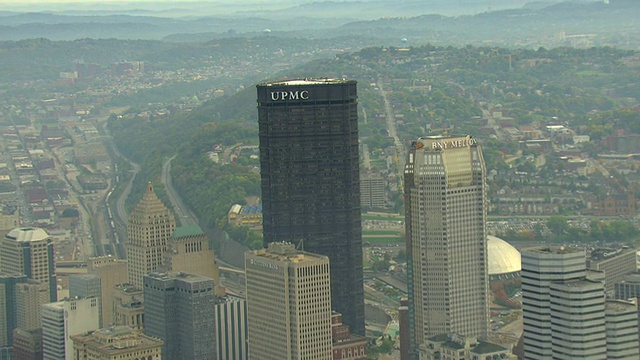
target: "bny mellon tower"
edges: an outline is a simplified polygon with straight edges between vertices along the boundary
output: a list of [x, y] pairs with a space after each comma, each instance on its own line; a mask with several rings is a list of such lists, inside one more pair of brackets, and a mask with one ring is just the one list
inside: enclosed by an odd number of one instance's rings
[[409, 256], [408, 275], [410, 305], [409, 312], [412, 347], [422, 344], [427, 337], [440, 334], [455, 333], [470, 337], [486, 338], [488, 322], [488, 292], [485, 191], [485, 166], [480, 148], [472, 136], [429, 136], [420, 138], [411, 145], [404, 173], [404, 188], [407, 251]]
[[355, 81], [330, 79], [303, 79], [259, 84], [257, 87], [264, 239], [265, 244], [276, 242], [290, 242], [296, 244], [299, 249], [329, 257], [331, 269], [332, 310], [342, 312], [344, 321], [354, 333], [364, 335], [364, 310], [363, 277], [358, 137], [357, 92]]

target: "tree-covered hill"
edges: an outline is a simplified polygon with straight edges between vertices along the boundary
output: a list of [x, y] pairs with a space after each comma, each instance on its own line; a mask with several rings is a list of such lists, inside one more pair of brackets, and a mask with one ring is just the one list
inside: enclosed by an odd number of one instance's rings
[[[482, 114], [482, 103], [489, 102], [508, 108], [517, 123], [524, 125], [552, 117], [583, 126], [593, 137], [601, 137], [612, 131], [612, 127], [603, 127], [615, 118], [626, 114], [621, 108], [640, 99], [640, 74], [632, 65], [638, 53], [610, 48], [577, 49], [567, 48], [528, 50], [509, 50], [497, 48], [467, 46], [463, 48], [426, 46], [407, 49], [387, 48], [371, 48], [325, 60], [315, 60], [284, 73], [281, 77], [347, 77], [359, 81], [360, 104], [370, 118], [385, 112], [375, 82], [385, 80], [393, 90], [390, 96], [404, 116], [403, 124], [398, 127], [401, 138], [415, 138], [427, 131], [426, 125], [452, 128], [456, 131], [474, 133], [483, 141], [489, 167], [497, 167], [502, 158], [496, 152], [509, 146], [479, 134], [478, 116]], [[212, 102], [195, 111], [152, 123], [142, 120], [124, 123], [114, 120], [112, 124], [119, 146], [145, 167], [147, 175], [139, 178], [142, 183], [158, 175], [162, 160], [177, 154], [173, 167], [175, 182], [189, 204], [208, 225], [220, 224], [232, 203], [243, 203], [246, 196], [259, 196], [259, 176], [254, 165], [231, 164], [219, 165], [212, 162], [206, 154], [217, 145], [257, 144], [255, 88], [249, 87], [233, 96]], [[379, 135], [385, 128], [384, 120], [369, 121], [365, 124], [361, 115], [360, 131], [363, 143], [373, 147], [390, 145], [390, 140]], [[640, 128], [640, 119], [636, 111], [625, 116], [624, 127], [635, 131]]]

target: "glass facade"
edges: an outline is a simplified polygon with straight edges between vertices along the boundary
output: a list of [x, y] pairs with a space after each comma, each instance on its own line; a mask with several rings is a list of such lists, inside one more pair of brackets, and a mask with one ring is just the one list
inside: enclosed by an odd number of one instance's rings
[[264, 243], [287, 241], [297, 244], [300, 249], [329, 256], [331, 267], [332, 308], [343, 314], [343, 321], [349, 325], [354, 333], [364, 334], [364, 301], [362, 277], [362, 247], [359, 172], [357, 95], [356, 81], [321, 79], [305, 79], [261, 84], [257, 86], [263, 214]]

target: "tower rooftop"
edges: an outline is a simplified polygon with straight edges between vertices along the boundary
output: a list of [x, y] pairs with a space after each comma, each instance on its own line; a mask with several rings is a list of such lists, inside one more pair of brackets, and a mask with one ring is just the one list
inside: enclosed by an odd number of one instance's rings
[[11, 230], [6, 236], [9, 240], [10, 239], [14, 240], [18, 242], [25, 242], [40, 241], [49, 238], [49, 236], [46, 231], [40, 228], [30, 227], [23, 227]]
[[302, 79], [296, 79], [277, 81], [262, 83], [258, 86], [285, 86], [308, 85], [318, 85], [333, 84], [346, 83], [354, 80], [339, 79], [329, 78], [304, 78]]

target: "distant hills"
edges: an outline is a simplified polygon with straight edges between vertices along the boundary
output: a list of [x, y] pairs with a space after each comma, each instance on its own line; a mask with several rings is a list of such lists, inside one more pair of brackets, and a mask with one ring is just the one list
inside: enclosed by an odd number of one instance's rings
[[[612, 0], [607, 4], [602, 1], [579, 1], [561, 2], [554, 0], [531, 2], [524, 0], [491, 0], [353, 1], [331, 2], [277, 1], [271, 5], [249, 6], [247, 1], [240, 0], [236, 6], [194, 2], [168, 3], [135, 3], [146, 8], [126, 8], [121, 4], [100, 16], [92, 16], [106, 4], [97, 4], [95, 9], [32, 13], [0, 12], [0, 40], [17, 40], [33, 38], [47, 38], [53, 40], [70, 40], [86, 38], [144, 39], [183, 42], [203, 42], [218, 38], [269, 36], [303, 38], [364, 37], [377, 40], [383, 45], [419, 45], [428, 43], [457, 45], [474, 44], [490, 44], [513, 47], [593, 46], [606, 45], [637, 49], [640, 39], [637, 29], [639, 24], [640, 1]], [[188, 9], [201, 9], [200, 16], [186, 16], [172, 17], [168, 15], [171, 8], [184, 15]], [[406, 44], [399, 44], [402, 37], [408, 40]]]

